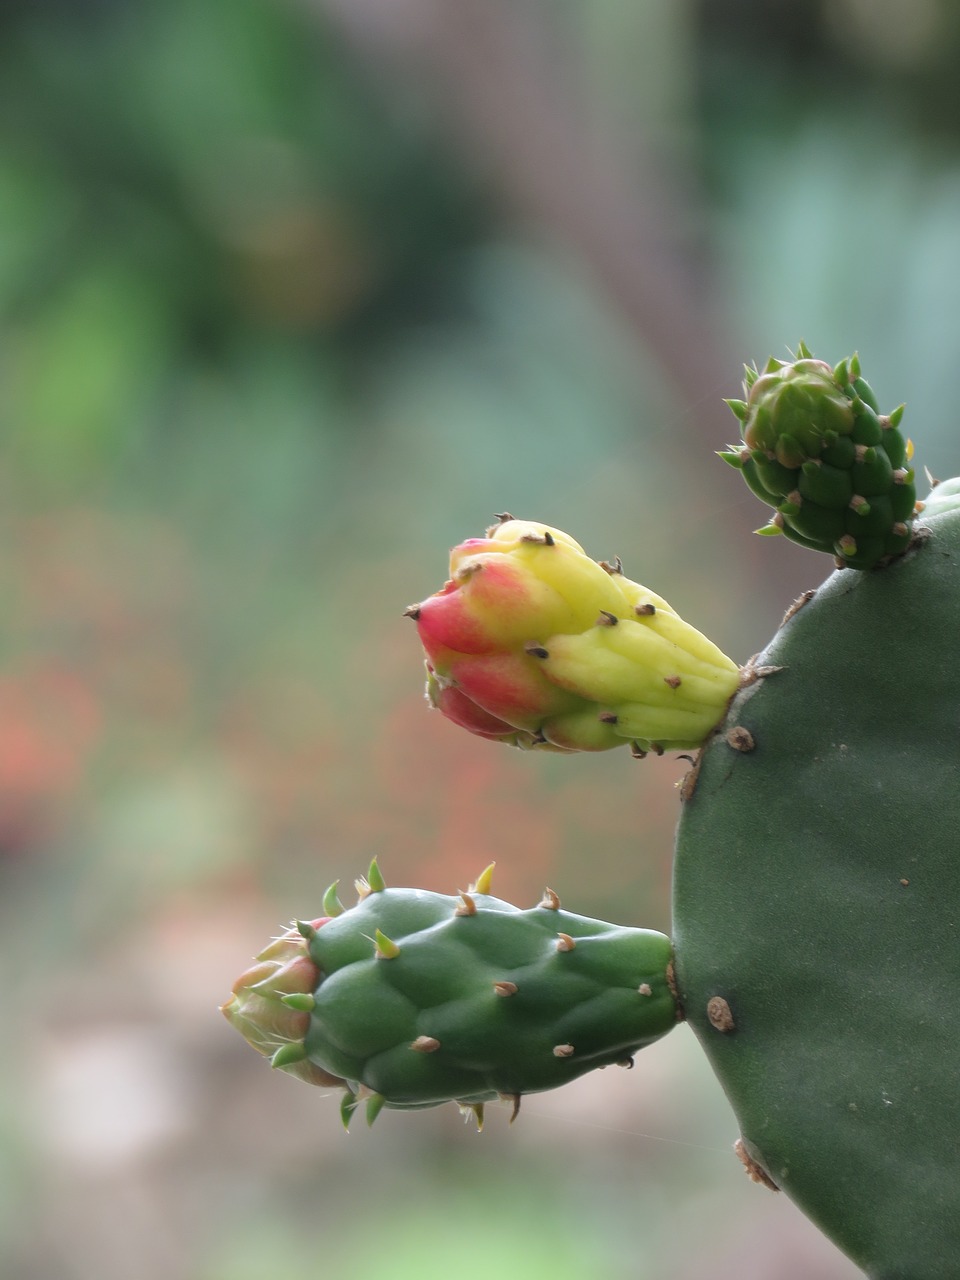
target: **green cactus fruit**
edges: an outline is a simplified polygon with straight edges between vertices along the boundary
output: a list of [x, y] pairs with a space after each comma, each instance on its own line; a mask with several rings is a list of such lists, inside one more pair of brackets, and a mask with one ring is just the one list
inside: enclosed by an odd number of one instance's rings
[[674, 936], [680, 1000], [738, 1115], [748, 1167], [790, 1195], [874, 1280], [952, 1280], [960, 1269], [960, 1096], [956, 1081], [960, 1032], [960, 779], [957, 747], [960, 723], [960, 483], [947, 481], [925, 511], [915, 548], [875, 574], [836, 573], [791, 612], [757, 664], [758, 679], [735, 697], [722, 730], [705, 748], [679, 824], [675, 874]]
[[619, 561], [595, 563], [567, 533], [505, 516], [480, 539], [470, 539], [451, 551], [450, 578], [443, 589], [406, 612], [415, 619], [426, 656], [428, 701], [452, 721], [478, 735], [522, 747], [566, 751], [598, 751], [629, 743], [636, 755], [697, 747], [719, 720], [738, 683], [739, 667], [701, 634], [678, 617], [663, 599], [625, 577]]
[[375, 862], [355, 907], [331, 919], [299, 926], [316, 978], [312, 990], [286, 993], [280, 1006], [300, 1021], [277, 1028], [274, 1005], [245, 1006], [242, 1025], [234, 996], [224, 1012], [252, 1044], [282, 1066], [309, 1064], [320, 1073], [319, 1083], [342, 1083], [346, 1090], [342, 1111], [346, 1123], [365, 1094], [370, 1121], [382, 1107], [419, 1108], [454, 1100], [481, 1119], [483, 1103], [502, 1097], [513, 1100], [515, 1110], [523, 1093], [550, 1089], [608, 1063], [630, 1064], [633, 1053], [671, 1030], [677, 1020], [668, 937], [653, 931], [616, 926], [566, 912], [550, 890], [536, 907], [523, 910], [489, 895], [491, 866], [471, 889], [456, 897], [418, 890], [385, 888]]
[[913, 448], [899, 431], [903, 406], [881, 417], [873, 392], [861, 375], [858, 356], [842, 361], [834, 368], [814, 358], [802, 343], [793, 361], [770, 358], [762, 372], [746, 369], [743, 400], [726, 401], [742, 424], [743, 438], [740, 446], [723, 451], [719, 456], [740, 471], [751, 490], [775, 511], [769, 523], [757, 532], [768, 534], [782, 533], [801, 545], [833, 554], [842, 566], [865, 570], [904, 552], [910, 544], [916, 501], [913, 470], [908, 465]]

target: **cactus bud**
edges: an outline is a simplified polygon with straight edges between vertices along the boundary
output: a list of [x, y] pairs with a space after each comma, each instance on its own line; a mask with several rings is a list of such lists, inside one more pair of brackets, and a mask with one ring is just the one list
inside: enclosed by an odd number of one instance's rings
[[[220, 1007], [224, 1016], [257, 1051], [271, 1059], [272, 1064], [309, 1083], [327, 1086], [343, 1085], [343, 1080], [308, 1060], [302, 1043], [309, 1027], [314, 992], [319, 983], [320, 972], [310, 956], [301, 927], [293, 926], [260, 952], [255, 961], [234, 983], [232, 996]], [[325, 916], [309, 922], [314, 934], [328, 920]]]
[[740, 471], [754, 494], [776, 510], [772, 520], [757, 532], [768, 534], [782, 533], [796, 543], [834, 555], [842, 567], [866, 569], [902, 553], [910, 544], [916, 499], [913, 471], [905, 466], [913, 450], [899, 430], [902, 408], [880, 417], [872, 390], [860, 374], [859, 360], [853, 356], [834, 367], [813, 358], [802, 344], [793, 361], [770, 359], [761, 373], [748, 369], [744, 384], [744, 401], [727, 402], [742, 425], [743, 443], [720, 453], [723, 460]]
[[629, 742], [638, 754], [697, 748], [717, 723], [738, 683], [738, 666], [696, 630], [681, 620], [664, 600], [624, 576], [618, 556], [611, 562], [594, 562], [568, 534], [538, 523], [504, 519], [483, 538], [467, 540], [450, 553], [450, 578], [439, 592], [406, 611], [415, 621], [427, 659], [427, 701], [455, 723], [480, 736], [522, 747], [569, 751], [602, 750]]

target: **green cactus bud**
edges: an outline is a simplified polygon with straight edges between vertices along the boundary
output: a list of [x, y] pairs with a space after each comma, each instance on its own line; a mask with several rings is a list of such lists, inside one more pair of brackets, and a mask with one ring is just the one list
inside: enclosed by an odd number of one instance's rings
[[745, 400], [730, 404], [743, 430], [743, 450], [729, 449], [720, 455], [740, 470], [754, 494], [777, 510], [776, 520], [758, 532], [781, 532], [800, 545], [830, 553], [846, 567], [865, 569], [903, 553], [910, 544], [916, 499], [912, 471], [904, 467], [913, 449], [899, 431], [902, 408], [885, 417], [879, 416], [875, 396], [861, 374], [857, 357], [840, 362], [835, 369], [811, 356], [803, 344], [792, 361], [769, 360], [761, 375], [750, 369], [744, 381]]
[[624, 576], [619, 559], [610, 564], [591, 560], [568, 534], [544, 525], [506, 519], [480, 539], [468, 540], [451, 552], [450, 578], [443, 590], [407, 611], [416, 621], [427, 658], [427, 699], [450, 719], [479, 735], [526, 748], [598, 751], [629, 743], [642, 752], [697, 748], [716, 725], [739, 680], [739, 667], [701, 634], [678, 617], [664, 599]]
[[[343, 1122], [348, 1123], [360, 1097], [368, 1093], [367, 1116], [372, 1120], [382, 1107], [419, 1108], [453, 1100], [472, 1110], [503, 1095], [517, 1102], [524, 1093], [554, 1088], [596, 1067], [624, 1062], [676, 1025], [678, 1009], [671, 987], [670, 939], [654, 931], [615, 926], [564, 911], [550, 889], [539, 905], [524, 911], [488, 894], [492, 866], [481, 873], [475, 889], [455, 897], [415, 890], [386, 888], [363, 896], [357, 906], [317, 927], [307, 943], [294, 930], [262, 953], [281, 963], [294, 954], [312, 966], [313, 987], [306, 992], [307, 971], [297, 969], [296, 990], [266, 1005], [258, 971], [257, 1004], [248, 997], [246, 974], [224, 1011], [245, 1037], [277, 1065], [316, 1082], [344, 1086]], [[242, 1017], [235, 1004], [244, 998]]]
[[327, 1087], [343, 1085], [343, 1080], [309, 1061], [303, 1044], [314, 1002], [313, 992], [319, 981], [319, 971], [308, 953], [304, 930], [314, 934], [326, 920], [322, 918], [307, 924], [293, 926], [259, 953], [253, 966], [244, 972], [234, 985], [232, 995], [221, 1007], [221, 1012], [255, 1049], [269, 1058], [274, 1067], [283, 1069], [305, 1081]]
[[[960, 794], [957, 759], [960, 695], [960, 479], [936, 487], [923, 510], [924, 535], [909, 552], [874, 574], [835, 573], [796, 607], [755, 665], [772, 673], [745, 686], [732, 702], [724, 728], [704, 750], [679, 823], [674, 886], [674, 933], [679, 991], [685, 1010], [737, 1113], [749, 1168], [789, 1194], [874, 1280], [952, 1280], [960, 1258], [960, 1116], [954, 1066], [960, 1035], [958, 938]], [[729, 733], [749, 733], [754, 750], [732, 751]]]

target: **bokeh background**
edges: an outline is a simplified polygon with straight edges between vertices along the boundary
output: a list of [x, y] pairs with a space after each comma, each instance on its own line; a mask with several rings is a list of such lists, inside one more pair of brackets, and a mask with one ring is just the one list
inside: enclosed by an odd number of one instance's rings
[[730, 1150], [737, 1126], [685, 1028], [618, 1071], [527, 1101], [515, 1126], [495, 1107], [480, 1138], [449, 1108], [340, 1129], [336, 1102], [265, 1066], [215, 1012], [250, 955], [294, 915], [313, 915], [330, 880], [351, 881], [376, 853], [388, 880], [453, 892], [496, 857], [498, 891], [526, 904], [549, 882], [575, 910], [668, 929], [671, 841], [682, 762], [526, 756], [463, 735], [424, 708], [416, 637], [401, 610], [443, 582], [446, 549], [505, 509], [567, 527], [599, 558], [613, 556], [740, 660], [760, 648], [794, 595], [824, 572], [798, 549], [751, 536], [763, 512], [713, 454], [737, 433], [719, 398], [738, 393], [740, 364], [804, 340], [832, 362], [856, 348], [885, 408], [905, 400], [920, 462], [941, 475], [958, 468], [951, 394], [960, 351], [960, 9], [945, 0], [111, 0], [5, 0], [0, 6], [0, 966], [0, 1274], [12, 1280], [248, 1280], [325, 1271], [352, 1280], [699, 1278], [850, 1280], [857, 1272], [785, 1201], [747, 1183]]

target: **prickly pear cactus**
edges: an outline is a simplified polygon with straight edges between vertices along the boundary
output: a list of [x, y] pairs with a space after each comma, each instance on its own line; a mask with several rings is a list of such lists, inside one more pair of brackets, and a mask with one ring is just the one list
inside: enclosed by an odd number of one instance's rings
[[454, 897], [419, 890], [386, 888], [375, 861], [367, 878], [358, 882], [360, 902], [347, 912], [329, 890], [324, 905], [329, 915], [297, 926], [267, 948], [250, 971], [239, 979], [222, 1011], [251, 1044], [278, 1066], [312, 1082], [345, 1088], [341, 1112], [346, 1124], [363, 1096], [370, 1123], [383, 1107], [418, 1108], [455, 1100], [482, 1124], [484, 1102], [509, 1098], [516, 1114], [523, 1094], [553, 1088], [607, 1064], [632, 1065], [632, 1054], [672, 1029], [679, 1015], [671, 984], [671, 941], [656, 931], [616, 926], [563, 911], [558, 896], [548, 889], [539, 905], [524, 911], [489, 894], [492, 865], [471, 890]]
[[794, 611], [756, 663], [771, 673], [741, 689], [720, 732], [707, 746], [680, 820], [675, 867], [674, 936], [682, 1006], [732, 1101], [754, 1167], [787, 1193], [875, 1280], [955, 1278], [960, 1260], [960, 838], [960, 508], [926, 516], [917, 547], [883, 569], [864, 574], [838, 571]]
[[624, 1061], [686, 1016], [724, 1086], [743, 1131], [737, 1148], [752, 1177], [789, 1196], [875, 1280], [947, 1280], [960, 1274], [960, 833], [960, 480], [947, 481], [917, 505], [898, 411], [883, 418], [854, 357], [833, 368], [801, 350], [748, 375], [745, 400], [730, 402], [745, 431], [743, 444], [723, 455], [777, 512], [766, 530], [835, 556], [842, 568], [791, 607], [771, 645], [741, 670], [653, 594], [623, 576], [620, 563], [592, 562], [568, 534], [511, 518], [453, 551], [450, 580], [439, 593], [411, 609], [427, 656], [429, 698], [449, 719], [477, 734], [519, 746], [591, 751], [630, 741], [635, 753], [704, 746], [682, 789], [674, 875], [674, 939], [564, 913], [552, 891], [526, 912], [491, 897], [488, 870], [460, 897], [386, 888], [375, 862], [350, 912], [328, 890], [322, 915], [273, 941], [238, 982], [223, 1012], [270, 1062], [312, 1083], [343, 1085], [345, 1122], [365, 1095], [370, 1120], [385, 1106], [417, 1108], [453, 1098], [480, 1119], [485, 1101], [550, 1088], [597, 1066]]

